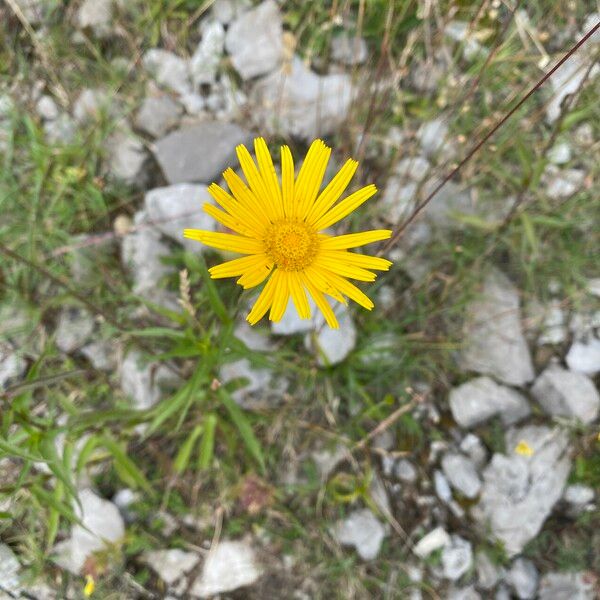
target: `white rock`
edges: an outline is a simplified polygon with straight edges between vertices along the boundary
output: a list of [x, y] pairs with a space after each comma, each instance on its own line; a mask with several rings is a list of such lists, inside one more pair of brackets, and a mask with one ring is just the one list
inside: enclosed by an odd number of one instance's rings
[[435, 469], [434, 474], [434, 487], [437, 495], [443, 502], [447, 504], [451, 502], [452, 498], [452, 494], [450, 486], [447, 480], [441, 471]]
[[406, 219], [419, 201], [417, 194], [418, 185], [414, 182], [402, 183], [402, 179], [397, 177], [390, 177], [387, 182], [383, 195], [380, 201], [384, 217], [387, 222], [395, 224], [401, 222]]
[[196, 566], [200, 559], [198, 554], [177, 549], [165, 549], [167, 550], [147, 551], [142, 556], [142, 560], [152, 568], [167, 585], [173, 584]]
[[533, 365], [528, 347], [522, 331], [518, 292], [509, 280], [500, 271], [493, 271], [485, 278], [481, 296], [469, 304], [466, 315], [464, 347], [462, 357], [463, 365], [466, 369], [493, 376], [505, 383], [512, 385], [522, 385], [534, 379]]
[[459, 588], [451, 587], [448, 591], [447, 600], [481, 600], [481, 595], [478, 593], [473, 585], [463, 588]]
[[196, 579], [191, 588], [190, 592], [192, 596], [205, 598], [254, 584], [261, 576], [263, 571], [258, 564], [253, 548], [247, 543], [242, 541], [224, 541], [220, 542], [217, 546], [212, 548], [206, 558], [201, 575]]
[[574, 506], [583, 506], [593, 502], [595, 495], [594, 489], [588, 486], [581, 484], [574, 484], [566, 487], [563, 497], [564, 501]]
[[16, 353], [11, 345], [0, 341], [0, 390], [7, 388], [20, 380], [26, 369], [27, 364], [23, 357]]
[[593, 376], [600, 372], [600, 339], [592, 335], [588, 340], [582, 341], [575, 341], [570, 348], [565, 358], [567, 365], [571, 371]]
[[131, 274], [134, 282], [133, 289], [134, 293], [151, 299], [161, 279], [173, 271], [173, 267], [164, 264], [162, 259], [170, 255], [170, 248], [160, 240], [160, 234], [148, 224], [148, 217], [145, 211], [139, 211], [135, 217], [136, 231], [128, 234], [122, 240], [121, 258], [124, 265]]
[[590, 278], [587, 283], [587, 289], [589, 293], [597, 297], [600, 297], [600, 278]]
[[89, 343], [82, 347], [80, 351], [82, 355], [86, 357], [96, 369], [103, 371], [110, 372], [116, 368], [117, 364], [117, 347], [113, 342], [102, 340], [98, 340]]
[[569, 162], [572, 154], [570, 145], [566, 142], [563, 141], [556, 144], [549, 150], [548, 155], [548, 159], [554, 164], [561, 165]]
[[337, 523], [333, 531], [334, 535], [340, 544], [350, 546], [354, 546], [360, 557], [364, 560], [373, 560], [379, 553], [384, 538], [386, 534], [385, 527], [374, 515], [369, 509], [354, 510], [344, 520]]
[[51, 13], [54, 3], [47, 0], [16, 0], [15, 4], [19, 7], [28, 23], [33, 26], [41, 25]]
[[245, 381], [240, 388], [232, 393], [232, 398], [239, 404], [243, 406], [247, 404], [247, 400], [250, 395], [262, 392], [268, 393], [273, 376], [269, 369], [259, 368], [254, 368], [248, 359], [245, 358], [223, 364], [220, 369], [220, 380], [224, 383], [235, 380], [240, 379]]
[[316, 354], [318, 365], [323, 367], [337, 364], [343, 361], [355, 347], [357, 334], [352, 318], [347, 308], [343, 305], [339, 305], [334, 310], [338, 319], [339, 325], [339, 329], [331, 329], [325, 322], [324, 318], [320, 312], [315, 316], [316, 330], [315, 334], [307, 333], [305, 340], [305, 346], [310, 349]]
[[[546, 120], [551, 123], [557, 120], [561, 113], [562, 104], [566, 97], [576, 93], [582, 83], [587, 71], [589, 65], [588, 59], [585, 55], [575, 54], [564, 63], [559, 69], [554, 72], [550, 78], [550, 82], [553, 89], [549, 102], [546, 105]], [[596, 64], [590, 73], [590, 78], [598, 74], [600, 70]], [[546, 70], [550, 70], [555, 64], [549, 64]]]
[[95, 89], [87, 88], [81, 91], [74, 103], [73, 110], [73, 116], [76, 121], [81, 124], [85, 123], [98, 121], [103, 111], [113, 114], [115, 109], [110, 106], [113, 101], [105, 89]]
[[56, 119], [60, 115], [60, 111], [56, 103], [52, 97], [47, 95], [43, 95], [36, 103], [36, 111], [41, 118], [45, 120], [52, 120]]
[[112, 32], [113, 6], [113, 0], [84, 0], [77, 11], [76, 19], [78, 27], [82, 29], [90, 28], [97, 37], [101, 38], [110, 36]]
[[[0, 542], [0, 598], [14, 598], [19, 597], [21, 586], [19, 573], [21, 566], [17, 558], [8, 545]], [[2, 591], [9, 592], [15, 596], [3, 596]]]
[[487, 450], [479, 437], [469, 432], [463, 439], [460, 444], [460, 450], [470, 457], [470, 458], [478, 469], [483, 467], [487, 461]]
[[483, 376], [471, 380], [451, 390], [449, 397], [450, 406], [454, 419], [461, 427], [469, 428], [486, 421], [494, 416], [499, 415], [505, 425], [515, 424], [530, 414], [530, 409], [526, 399], [518, 392], [510, 388], [497, 384], [489, 377]]
[[521, 600], [530, 600], [535, 598], [539, 580], [539, 574], [533, 562], [524, 558], [518, 558], [513, 563], [506, 577], [506, 581], [512, 588], [516, 596]]
[[443, 456], [441, 464], [443, 471], [451, 485], [465, 497], [471, 499], [475, 498], [479, 494], [481, 487], [481, 482], [475, 466], [473, 462], [465, 456], [455, 453], [449, 453]]
[[187, 239], [183, 237], [184, 228], [192, 228], [211, 231], [215, 231], [215, 220], [202, 210], [203, 203], [215, 204], [205, 185], [199, 185], [182, 183], [164, 187], [156, 188], [147, 192], [144, 199], [145, 206], [149, 220], [160, 232], [182, 245], [188, 250], [194, 252], [201, 252], [207, 247], [194, 240]]
[[580, 169], [564, 169], [560, 170], [553, 165], [548, 165], [544, 173], [543, 178], [547, 186], [546, 193], [550, 199], [557, 200], [567, 198], [571, 196], [579, 190], [583, 186], [585, 178], [585, 172]]
[[126, 355], [120, 367], [120, 380], [121, 388], [125, 394], [131, 398], [134, 407], [141, 410], [149, 408], [157, 403], [162, 395], [161, 386], [175, 383], [175, 375], [163, 364], [144, 361], [141, 353], [136, 350], [130, 350]]
[[70, 538], [56, 545], [54, 550], [57, 555], [55, 562], [74, 574], [79, 574], [87, 558], [96, 552], [105, 549], [107, 545], [119, 543], [124, 536], [125, 532], [124, 522], [117, 507], [110, 502], [97, 496], [92, 490], [85, 488], [78, 494], [81, 507], [75, 502], [74, 507], [75, 512], [81, 521], [82, 525], [77, 524], [73, 526]]
[[436, 154], [448, 143], [447, 140], [449, 130], [447, 125], [444, 120], [440, 118], [423, 124], [418, 132], [418, 136], [423, 150], [425, 154], [430, 157]]
[[454, 534], [450, 539], [450, 543], [443, 548], [441, 558], [443, 573], [443, 577], [452, 581], [456, 581], [466, 573], [468, 572], [472, 565], [473, 561], [472, 547], [470, 542]]
[[594, 591], [594, 585], [593, 581], [583, 573], [568, 573], [553, 572], [544, 574], [540, 580], [538, 600], [593, 600], [597, 597]]
[[586, 424], [592, 422], [597, 418], [600, 407], [600, 396], [593, 383], [586, 375], [566, 370], [557, 365], [550, 365], [537, 379], [531, 390], [532, 394], [546, 412], [553, 416], [561, 416], [575, 418]]
[[193, 84], [197, 88], [201, 85], [214, 83], [219, 66], [224, 52], [225, 32], [222, 24], [218, 21], [210, 21], [203, 24], [202, 33], [202, 38], [195, 51], [190, 61], [190, 71]]
[[154, 48], [147, 51], [144, 55], [142, 61], [145, 68], [158, 84], [170, 90], [180, 94], [191, 92], [190, 74], [189, 65], [187, 61], [169, 51], [157, 48]]
[[135, 126], [140, 130], [156, 138], [163, 136], [170, 130], [177, 126], [183, 113], [182, 107], [167, 95], [156, 97], [149, 97], [145, 98], [135, 118]]
[[250, 0], [216, 0], [211, 6], [212, 13], [214, 18], [224, 25], [228, 24], [245, 11], [251, 6]]
[[411, 461], [403, 458], [398, 460], [395, 466], [394, 471], [395, 476], [400, 480], [406, 483], [413, 483], [417, 480], [418, 474], [417, 470]]
[[346, 74], [335, 74], [320, 76], [308, 69], [299, 57], [294, 57], [290, 64], [256, 82], [250, 98], [256, 125], [270, 135], [280, 134], [297, 137], [307, 141], [333, 133], [346, 121], [354, 92], [350, 76]]
[[60, 315], [55, 335], [55, 342], [57, 347], [64, 353], [71, 353], [84, 345], [91, 335], [94, 328], [94, 319], [88, 312], [82, 309], [72, 307], [63, 309]]
[[260, 330], [252, 326], [245, 320], [241, 320], [237, 322], [234, 331], [234, 336], [245, 344], [251, 350], [262, 352], [270, 351], [274, 350], [275, 346], [263, 330]]
[[364, 39], [349, 33], [345, 32], [334, 37], [331, 42], [331, 56], [334, 61], [346, 65], [356, 65], [364, 63], [367, 59], [368, 53], [367, 45]]
[[299, 333], [304, 333], [312, 331], [316, 328], [315, 316], [318, 310], [313, 300], [309, 297], [309, 302], [311, 315], [311, 319], [301, 319], [292, 301], [289, 301], [281, 321], [275, 322], [271, 322], [271, 332], [276, 335], [293, 335]]
[[477, 586], [486, 591], [494, 588], [500, 579], [502, 575], [501, 569], [496, 566], [490, 559], [486, 553], [482, 551], [477, 553], [475, 556], [475, 564], [477, 575]]
[[153, 151], [169, 184], [193, 182], [212, 182], [233, 162], [235, 155], [235, 147], [239, 144], [247, 144], [252, 137], [248, 131], [232, 123], [223, 123], [215, 121], [208, 121], [176, 130], [156, 142]]
[[349, 456], [349, 451], [344, 445], [338, 444], [333, 449], [323, 448], [325, 449], [316, 450], [311, 453], [311, 456], [319, 473], [321, 481], [327, 481], [329, 476], [339, 464]]
[[451, 538], [444, 528], [440, 526], [431, 531], [422, 538], [419, 541], [413, 548], [413, 552], [418, 556], [423, 559], [430, 555], [433, 552], [450, 544]]
[[539, 345], [550, 344], [554, 345], [564, 342], [567, 336], [567, 329], [565, 323], [565, 315], [559, 301], [556, 300], [551, 302], [544, 312], [544, 319], [542, 325], [542, 331], [538, 339]]
[[[519, 553], [527, 543], [538, 534], [545, 520], [562, 494], [570, 469], [570, 461], [567, 454], [568, 438], [564, 431], [556, 429], [552, 430], [546, 427], [530, 426], [508, 431], [506, 437], [507, 455], [495, 454], [483, 474], [483, 485], [479, 502], [472, 510], [473, 517], [492, 538], [502, 542], [509, 557]], [[518, 454], [514, 449], [522, 442], [531, 449], [531, 456]]]
[[106, 148], [108, 156], [108, 169], [110, 176], [126, 184], [143, 186], [146, 180], [147, 175], [144, 169], [147, 157], [143, 143], [130, 130], [124, 129], [115, 132], [106, 140]]
[[417, 155], [401, 159], [397, 164], [393, 166], [393, 174], [400, 178], [407, 178], [415, 182], [420, 182], [427, 176], [431, 168], [429, 161], [425, 157], [418, 155]]
[[244, 80], [268, 73], [277, 68], [283, 56], [283, 33], [281, 17], [277, 4], [272, 0], [266, 0], [256, 7], [241, 14], [229, 27], [225, 41], [225, 46], [231, 58], [232, 64]]
[[56, 119], [44, 122], [43, 127], [46, 139], [50, 144], [70, 144], [74, 140], [77, 131], [74, 120], [67, 114], [60, 114]]

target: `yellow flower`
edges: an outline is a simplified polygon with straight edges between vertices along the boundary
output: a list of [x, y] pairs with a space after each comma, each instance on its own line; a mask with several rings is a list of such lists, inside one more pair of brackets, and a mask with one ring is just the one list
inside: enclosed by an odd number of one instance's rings
[[533, 449], [526, 441], [522, 440], [516, 445], [514, 451], [519, 455], [527, 457], [531, 457], [534, 453]]
[[236, 282], [245, 289], [256, 287], [268, 279], [246, 319], [254, 326], [269, 310], [269, 320], [279, 321], [285, 312], [290, 296], [301, 319], [311, 318], [308, 293], [333, 329], [340, 326], [325, 294], [346, 305], [346, 296], [370, 311], [374, 303], [348, 279], [370, 282], [377, 276], [371, 270], [387, 271], [392, 263], [386, 259], [349, 252], [349, 249], [389, 238], [392, 232], [388, 230], [376, 230], [337, 236], [322, 232], [343, 219], [377, 192], [375, 185], [365, 186], [338, 202], [356, 171], [358, 163], [349, 159], [327, 186], [319, 193], [331, 151], [320, 139], [312, 143], [296, 178], [294, 171], [294, 163], [289, 147], [281, 146], [281, 185], [265, 141], [259, 137], [254, 142], [257, 165], [244, 145], [237, 146], [236, 150], [247, 184], [230, 167], [222, 174], [232, 194], [213, 183], [209, 188], [210, 193], [223, 210], [208, 203], [204, 205], [205, 212], [236, 233], [232, 234], [190, 229], [184, 230], [184, 236], [212, 247], [246, 255], [210, 268], [211, 278], [240, 277]]
[[90, 575], [89, 574], [85, 576], [86, 582], [84, 588], [84, 595], [86, 598], [91, 597], [95, 590], [95, 583], [94, 578]]

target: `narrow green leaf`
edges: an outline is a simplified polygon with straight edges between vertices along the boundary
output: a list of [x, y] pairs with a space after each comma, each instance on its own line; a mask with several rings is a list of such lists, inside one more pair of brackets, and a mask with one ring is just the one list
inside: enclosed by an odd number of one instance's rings
[[214, 453], [215, 432], [217, 423], [217, 416], [213, 413], [209, 413], [204, 420], [204, 434], [201, 441], [198, 459], [198, 466], [199, 470], [206, 470], [211, 465]]
[[[49, 511], [46, 538], [46, 548], [49, 550], [54, 544], [58, 532], [60, 521], [60, 515], [59, 511], [52, 507], [51, 507]], [[64, 486], [61, 481], [57, 481], [53, 494], [54, 498], [58, 504], [63, 500], [64, 494]]]
[[22, 449], [17, 445], [6, 439], [0, 439], [0, 453], [4, 453], [9, 457], [16, 457], [21, 458], [25, 460], [32, 461], [39, 461], [40, 457], [31, 454]]
[[56, 449], [55, 442], [56, 432], [44, 436], [39, 443], [40, 454], [45, 461], [48, 467], [58, 480], [62, 482], [72, 498], [77, 499], [78, 495], [77, 491], [70, 477], [70, 469], [67, 469]]
[[185, 258], [186, 265], [190, 271], [199, 272], [203, 280], [205, 290], [212, 309], [222, 323], [227, 323], [231, 321], [226, 307], [221, 299], [216, 286], [214, 282], [211, 278], [206, 264], [202, 255], [196, 254], [186, 253]]
[[86, 465], [88, 460], [92, 453], [98, 445], [98, 436], [90, 436], [86, 441], [80, 451], [77, 460], [75, 472], [79, 474]]
[[80, 520], [70, 506], [63, 501], [57, 501], [53, 494], [49, 493], [37, 484], [33, 484], [30, 489], [33, 494], [38, 500], [43, 505], [51, 507], [70, 522], [81, 524]]
[[232, 421], [238, 430], [245, 445], [250, 453], [259, 465], [262, 472], [265, 473], [265, 465], [264, 458], [261, 446], [254, 433], [250, 424], [241, 408], [235, 402], [222, 386], [217, 392], [222, 403], [227, 410]]
[[193, 448], [203, 430], [202, 425], [197, 425], [188, 436], [182, 445], [174, 461], [173, 467], [176, 473], [179, 474], [183, 473], [187, 468]]
[[108, 437], [103, 437], [98, 442], [107, 449], [113, 457], [116, 467], [120, 467], [121, 471], [117, 471], [124, 479], [126, 483], [135, 487], [140, 487], [150, 494], [154, 495], [153, 489], [142, 472], [133, 462], [113, 439]]
[[185, 332], [165, 327], [151, 327], [147, 328], [129, 331], [126, 333], [131, 336], [146, 338], [166, 338], [183, 340], [188, 337]]

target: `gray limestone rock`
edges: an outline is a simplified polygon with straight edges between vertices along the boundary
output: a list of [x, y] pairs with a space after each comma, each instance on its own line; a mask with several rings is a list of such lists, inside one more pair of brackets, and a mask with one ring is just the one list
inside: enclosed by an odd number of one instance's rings
[[219, 66], [224, 52], [225, 32], [223, 26], [218, 20], [203, 22], [202, 33], [202, 38], [190, 60], [190, 71], [193, 84], [197, 90], [200, 85], [207, 84], [214, 84]]
[[472, 547], [470, 542], [456, 535], [450, 536], [450, 543], [443, 548], [441, 558], [443, 573], [444, 577], [452, 581], [456, 581], [469, 571], [473, 563]]
[[331, 42], [331, 58], [337, 62], [349, 66], [362, 64], [367, 60], [368, 52], [367, 45], [364, 39], [356, 36], [347, 32], [334, 36]]
[[359, 555], [364, 560], [372, 560], [376, 558], [379, 553], [383, 540], [386, 534], [385, 527], [368, 508], [352, 511], [344, 520], [338, 522], [334, 527], [333, 534], [340, 544], [354, 547]]
[[172, 184], [176, 183], [199, 182], [209, 183], [218, 178], [221, 172], [234, 161], [235, 153], [235, 147], [239, 144], [247, 144], [251, 137], [249, 132], [235, 124], [212, 121], [201, 123], [171, 132], [165, 137], [155, 143], [154, 154], [162, 169], [168, 182]]
[[[21, 566], [17, 558], [8, 545], [0, 542], [0, 597], [4, 597], [2, 591], [10, 592], [12, 594], [19, 594], [21, 587], [20, 574]], [[20, 596], [6, 596], [7, 598], [18, 597]]]
[[48, 95], [42, 95], [36, 104], [36, 111], [39, 116], [43, 119], [48, 121], [56, 119], [59, 115], [60, 111], [56, 103], [52, 97]]
[[[529, 426], [509, 430], [506, 436], [507, 455], [495, 454], [483, 474], [483, 484], [479, 503], [471, 510], [474, 518], [491, 537], [502, 542], [508, 555], [513, 556], [519, 553], [527, 543], [538, 534], [544, 522], [562, 495], [571, 464], [567, 455], [568, 437], [564, 431], [540, 426]], [[530, 452], [517, 452], [523, 444]]]
[[10, 343], [0, 341], [0, 390], [7, 388], [20, 380], [26, 369], [27, 364], [23, 357], [15, 351]]
[[291, 64], [257, 81], [249, 98], [254, 107], [254, 117], [257, 126], [271, 135], [278, 134], [297, 137], [307, 141], [335, 132], [346, 120], [354, 94], [354, 89], [350, 77], [345, 74], [318, 75], [307, 68], [299, 57], [294, 57]]
[[204, 203], [214, 204], [205, 185], [181, 183], [165, 187], [156, 188], [147, 192], [144, 201], [147, 214], [151, 224], [162, 233], [182, 245], [188, 250], [195, 252], [200, 252], [207, 247], [194, 240], [190, 240], [183, 237], [184, 228], [194, 228], [204, 230], [215, 231], [215, 220], [204, 212], [202, 207]]
[[513, 563], [506, 577], [506, 581], [512, 588], [516, 596], [521, 600], [532, 600], [536, 596], [539, 580], [539, 575], [537, 569], [531, 560], [523, 558], [518, 558]]
[[468, 458], [463, 455], [456, 453], [449, 453], [444, 455], [441, 462], [443, 471], [451, 485], [454, 488], [467, 498], [473, 499], [479, 494], [481, 487], [481, 482], [474, 463]]
[[147, 51], [144, 55], [142, 61], [145, 68], [158, 84], [171, 91], [181, 94], [188, 93], [192, 91], [190, 79], [190, 73], [188, 61], [168, 51], [158, 48], [154, 48]]
[[579, 340], [574, 342], [570, 348], [565, 358], [567, 365], [571, 371], [585, 374], [592, 377], [600, 372], [600, 339], [591, 335], [588, 339]]
[[167, 95], [157, 97], [149, 97], [145, 98], [135, 118], [135, 125], [139, 130], [156, 138], [162, 137], [178, 125], [184, 110], [181, 105]]
[[518, 292], [511, 282], [500, 271], [492, 271], [485, 278], [481, 295], [469, 304], [466, 311], [466, 320], [464, 330], [464, 346], [462, 354], [462, 362], [465, 369], [492, 376], [507, 384], [520, 386], [534, 379], [533, 365], [528, 347], [522, 331]]
[[262, 575], [262, 569], [259, 564], [254, 550], [250, 544], [244, 541], [233, 541], [223, 540], [210, 550], [205, 560], [201, 574], [193, 583], [190, 592], [193, 597], [207, 598], [251, 585], [257, 581]]
[[106, 141], [107, 161], [108, 174], [115, 179], [129, 185], [143, 186], [147, 178], [147, 173], [145, 168], [147, 157], [144, 146], [141, 140], [134, 135], [131, 131], [125, 129], [114, 132]]
[[188, 552], [178, 549], [165, 549], [145, 552], [142, 556], [142, 560], [152, 568], [167, 585], [171, 585], [175, 583], [196, 566], [200, 560], [199, 555], [193, 552]]
[[71, 353], [82, 347], [91, 335], [94, 328], [94, 318], [87, 311], [74, 307], [63, 309], [60, 315], [55, 336], [56, 345], [63, 353]]
[[338, 319], [339, 325], [339, 329], [332, 329], [325, 323], [324, 318], [319, 311], [315, 316], [315, 332], [307, 334], [305, 338], [305, 346], [311, 349], [316, 354], [318, 365], [323, 367], [337, 364], [343, 361], [352, 351], [356, 344], [357, 334], [355, 326], [350, 313], [344, 305], [339, 305], [333, 309]]
[[113, 0], [84, 0], [77, 11], [76, 20], [77, 26], [81, 29], [91, 29], [96, 36], [100, 38], [109, 37], [113, 32]]
[[546, 412], [551, 415], [575, 418], [586, 424], [592, 422], [597, 418], [600, 407], [600, 396], [593, 383], [586, 375], [569, 371], [557, 365], [551, 365], [538, 377], [531, 390], [532, 394]]
[[540, 582], [538, 600], [592, 600], [597, 597], [594, 591], [594, 586], [593, 581], [586, 577], [584, 573], [569, 573], [551, 572], [542, 576]]
[[449, 397], [450, 406], [454, 419], [461, 427], [468, 428], [478, 425], [495, 416], [499, 415], [503, 422], [508, 425], [516, 423], [529, 415], [530, 411], [529, 405], [525, 397], [518, 392], [508, 387], [497, 384], [489, 377], [483, 376], [471, 380], [451, 390]]
[[225, 46], [231, 58], [232, 64], [244, 80], [268, 73], [277, 68], [283, 56], [283, 34], [281, 16], [277, 4], [272, 0], [266, 0], [256, 7], [242, 13], [230, 25], [225, 40]]

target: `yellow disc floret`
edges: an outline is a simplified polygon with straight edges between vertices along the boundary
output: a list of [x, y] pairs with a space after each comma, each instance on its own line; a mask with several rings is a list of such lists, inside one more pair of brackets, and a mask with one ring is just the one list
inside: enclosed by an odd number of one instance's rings
[[301, 221], [289, 219], [283, 219], [270, 224], [264, 238], [265, 253], [275, 264], [279, 268], [285, 271], [302, 271], [312, 264], [318, 252], [319, 244], [317, 233], [309, 226]]

